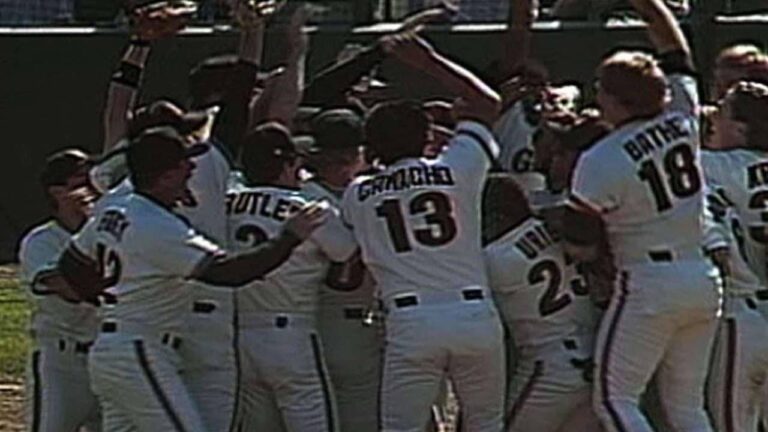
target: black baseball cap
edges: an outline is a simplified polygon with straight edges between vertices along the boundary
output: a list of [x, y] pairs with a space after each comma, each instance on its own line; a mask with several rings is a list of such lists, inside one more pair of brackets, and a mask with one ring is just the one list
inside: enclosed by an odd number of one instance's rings
[[131, 141], [127, 148], [127, 163], [131, 176], [143, 177], [161, 174], [167, 170], [173, 168], [184, 159], [201, 155], [208, 151], [210, 147], [206, 144], [187, 145], [183, 137], [174, 128], [167, 126], [163, 126], [147, 129]]
[[44, 167], [40, 177], [41, 184], [45, 187], [66, 185], [70, 177], [91, 168], [94, 163], [94, 159], [81, 150], [77, 149], [66, 149], [57, 152], [51, 155], [46, 159]]
[[165, 100], [159, 100], [149, 104], [138, 108], [134, 113], [133, 117], [129, 123], [127, 134], [129, 139], [133, 139], [147, 129], [160, 126], [169, 126], [177, 130], [180, 135], [187, 135], [200, 129], [208, 122], [209, 116], [208, 112], [204, 111], [185, 111], [171, 101]]
[[282, 124], [275, 122], [268, 122], [257, 127], [245, 137], [242, 152], [242, 163], [247, 166], [262, 165], [268, 165], [277, 161], [292, 159], [299, 155], [289, 130]]
[[312, 135], [297, 137], [296, 141], [301, 151], [311, 154], [317, 154], [329, 151], [353, 149], [364, 145], [364, 139], [363, 120], [360, 115], [349, 109], [341, 108], [323, 111], [312, 120]]

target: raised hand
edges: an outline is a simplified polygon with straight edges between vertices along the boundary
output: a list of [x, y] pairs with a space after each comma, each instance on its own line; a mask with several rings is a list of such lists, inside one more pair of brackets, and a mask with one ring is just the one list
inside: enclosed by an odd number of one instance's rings
[[136, 36], [140, 39], [146, 41], [150, 41], [170, 37], [174, 35], [184, 28], [197, 11], [197, 6], [194, 2], [184, 1], [163, 1], [134, 9], [130, 15], [131, 26]]
[[303, 240], [307, 239], [311, 234], [327, 220], [330, 215], [330, 208], [327, 202], [323, 201], [309, 204], [289, 218], [286, 222], [284, 228], [299, 238]]

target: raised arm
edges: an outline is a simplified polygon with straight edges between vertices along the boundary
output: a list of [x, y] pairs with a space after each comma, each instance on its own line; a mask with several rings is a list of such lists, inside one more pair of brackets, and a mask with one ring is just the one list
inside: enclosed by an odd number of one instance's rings
[[654, 46], [658, 53], [662, 54], [675, 51], [682, 51], [690, 58], [690, 48], [687, 40], [677, 20], [663, 0], [630, 0], [631, 4], [637, 12], [644, 20], [647, 23], [649, 36]]
[[502, 37], [503, 42], [502, 47], [502, 54], [499, 60], [499, 79], [506, 80], [520, 72], [526, 61], [529, 55], [530, 49], [531, 33], [530, 28], [535, 16], [534, 0], [509, 0], [509, 11], [507, 23], [507, 28]]
[[117, 68], [113, 74], [108, 88], [107, 99], [103, 120], [104, 124], [104, 136], [103, 151], [108, 153], [125, 136], [131, 113], [135, 107], [143, 75], [144, 68], [150, 52], [150, 44], [155, 40], [172, 36], [185, 27], [188, 19], [196, 10], [186, 5], [178, 6], [168, 2], [164, 2], [136, 9], [131, 13], [131, 19], [133, 34], [129, 45], [126, 49]]
[[461, 100], [458, 116], [477, 120], [488, 125], [492, 125], [498, 115], [501, 104], [500, 96], [479, 78], [463, 67], [440, 54], [428, 43], [422, 38], [412, 35], [399, 35], [388, 38], [384, 43], [387, 49], [395, 59], [402, 63], [431, 76], [448, 91]]
[[303, 29], [309, 16], [306, 8], [300, 6], [293, 11], [286, 33], [286, 37], [288, 44], [288, 52], [285, 61], [285, 66], [281, 74], [273, 79], [276, 80], [265, 88], [264, 92], [261, 96], [266, 103], [266, 112], [262, 118], [251, 117], [250, 128], [264, 121], [276, 121], [290, 128], [302, 99], [302, 94], [305, 60], [308, 48], [308, 38]]
[[135, 107], [138, 93], [142, 79], [144, 67], [150, 51], [149, 42], [134, 37], [126, 49], [116, 70], [113, 74], [108, 89], [106, 107], [103, 120], [104, 124], [104, 140], [103, 149], [105, 153], [113, 149], [120, 139], [125, 136], [130, 113]]

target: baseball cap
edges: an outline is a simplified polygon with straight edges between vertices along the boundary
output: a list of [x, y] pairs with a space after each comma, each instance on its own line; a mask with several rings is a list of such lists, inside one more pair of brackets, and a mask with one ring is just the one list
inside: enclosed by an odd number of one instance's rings
[[167, 100], [159, 100], [150, 104], [138, 108], [128, 125], [128, 130], [127, 134], [129, 139], [135, 138], [145, 130], [153, 127], [162, 126], [169, 126], [177, 130], [179, 134], [186, 135], [196, 131], [203, 127], [209, 121], [209, 113], [205, 111], [190, 111], [186, 112], [175, 104]]
[[275, 122], [269, 122], [257, 127], [245, 137], [242, 152], [242, 161], [246, 166], [261, 165], [268, 165], [276, 161], [281, 160], [290, 159], [297, 156], [298, 152], [291, 137], [290, 131], [286, 127], [279, 123]]
[[349, 109], [332, 109], [320, 113], [312, 120], [312, 135], [297, 137], [296, 144], [300, 151], [310, 154], [318, 154], [328, 151], [358, 148], [364, 144], [363, 120], [358, 114]]
[[65, 149], [57, 152], [51, 155], [46, 159], [44, 167], [40, 177], [41, 184], [45, 187], [64, 185], [68, 182], [69, 178], [76, 174], [93, 166], [93, 159], [84, 152], [77, 149]]
[[143, 176], [159, 174], [174, 167], [184, 159], [201, 155], [209, 150], [209, 146], [205, 144], [186, 145], [184, 138], [174, 128], [166, 126], [147, 129], [131, 141], [127, 148], [127, 165], [132, 176]]

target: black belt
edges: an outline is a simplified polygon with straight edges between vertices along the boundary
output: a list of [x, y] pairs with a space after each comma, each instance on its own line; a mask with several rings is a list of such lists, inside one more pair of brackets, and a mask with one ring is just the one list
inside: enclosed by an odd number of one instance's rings
[[211, 313], [216, 310], [217, 306], [215, 303], [206, 301], [195, 301], [193, 304], [193, 313], [200, 313], [207, 314]]
[[347, 308], [344, 308], [344, 318], [351, 320], [363, 320], [366, 316], [366, 309], [361, 307], [351, 307]]
[[759, 290], [755, 292], [755, 295], [758, 300], [763, 301], [768, 301], [768, 289], [764, 289], [766, 290]]
[[92, 342], [86, 342], [88, 343], [74, 341], [76, 342], [64, 340], [66, 339], [59, 339], [58, 346], [60, 351], [67, 351], [68, 347], [76, 353], [83, 354], [87, 354], [92, 346]]
[[672, 262], [674, 259], [672, 252], [668, 250], [657, 250], [655, 251], [649, 251], [648, 254], [650, 260], [654, 262]]
[[[163, 333], [161, 336], [161, 343], [165, 345], [170, 346], [174, 350], [179, 348], [183, 339], [170, 333]], [[114, 322], [109, 321], [102, 323], [101, 332], [106, 333], [116, 333], [118, 330], [118, 324]]]
[[[418, 297], [414, 295], [405, 296], [394, 299], [394, 303], [397, 308], [404, 308], [418, 305], [419, 303]], [[480, 300], [484, 299], [484, 295], [482, 290], [478, 289], [468, 289], [462, 291], [462, 296], [465, 301]]]

